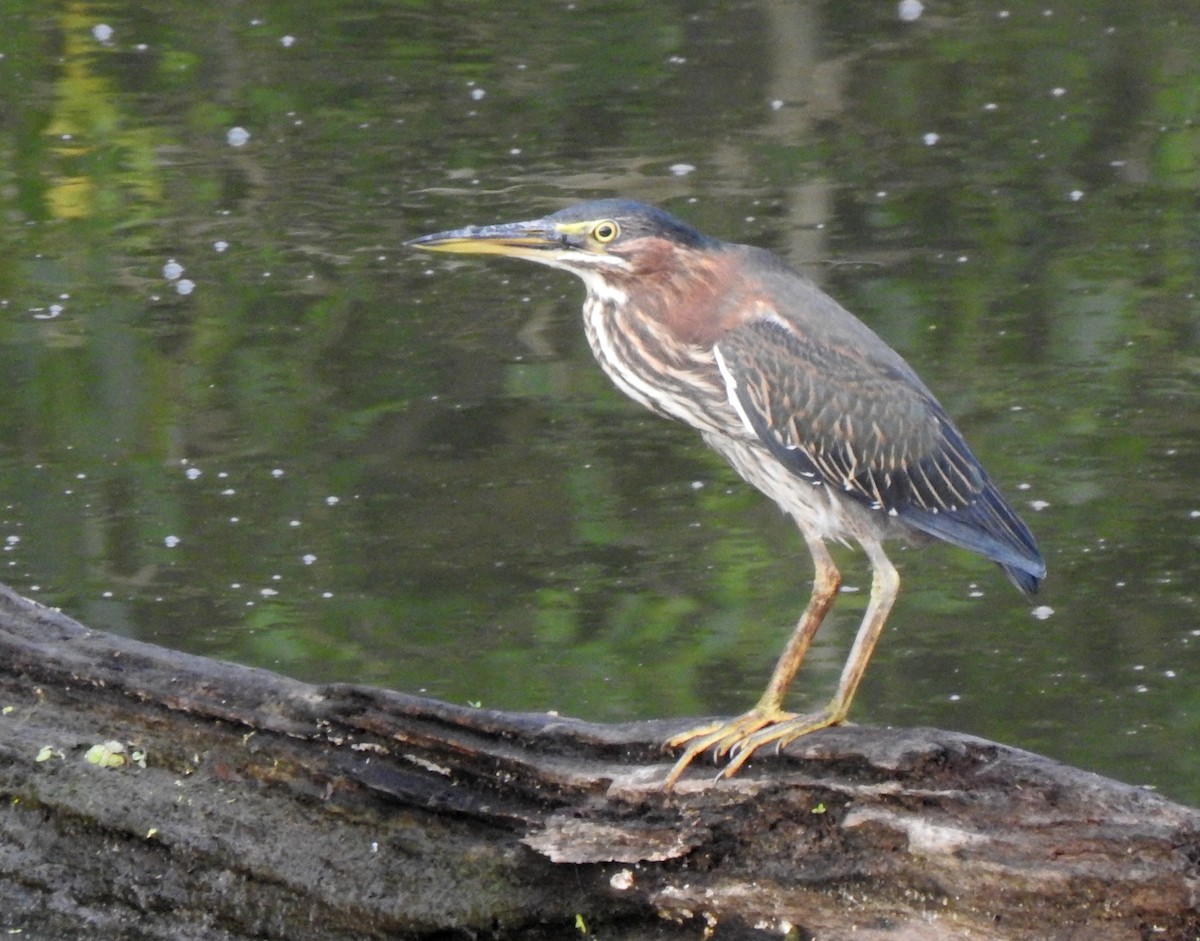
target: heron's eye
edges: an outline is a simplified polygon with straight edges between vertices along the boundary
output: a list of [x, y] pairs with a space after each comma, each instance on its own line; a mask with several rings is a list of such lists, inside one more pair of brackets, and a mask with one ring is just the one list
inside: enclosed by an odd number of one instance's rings
[[619, 234], [620, 228], [616, 222], [609, 220], [598, 223], [593, 230], [592, 234], [595, 240], [603, 244], [609, 243], [616, 239]]

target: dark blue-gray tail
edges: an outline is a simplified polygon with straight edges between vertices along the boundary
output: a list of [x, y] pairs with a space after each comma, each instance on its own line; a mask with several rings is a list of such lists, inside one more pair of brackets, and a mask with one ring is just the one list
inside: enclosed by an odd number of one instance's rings
[[1034, 597], [1046, 572], [1045, 564], [1032, 533], [994, 486], [988, 481], [977, 499], [969, 507], [935, 512], [909, 506], [902, 514], [905, 521], [922, 531], [952, 544], [978, 553], [996, 562], [1013, 584], [1028, 597]]

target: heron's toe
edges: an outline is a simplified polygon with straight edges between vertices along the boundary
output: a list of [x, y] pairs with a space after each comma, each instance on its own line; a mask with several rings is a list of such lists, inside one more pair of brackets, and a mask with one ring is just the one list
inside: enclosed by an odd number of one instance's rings
[[[797, 718], [794, 714], [777, 709], [757, 707], [732, 720], [710, 723], [675, 735], [664, 744], [669, 749], [687, 745], [663, 783], [666, 790], [670, 790], [685, 770], [697, 756], [711, 749], [715, 761], [730, 755], [733, 760], [721, 773], [726, 777], [749, 757], [745, 750], [748, 742], [780, 725], [786, 724]], [[752, 744], [751, 751], [758, 746]]]

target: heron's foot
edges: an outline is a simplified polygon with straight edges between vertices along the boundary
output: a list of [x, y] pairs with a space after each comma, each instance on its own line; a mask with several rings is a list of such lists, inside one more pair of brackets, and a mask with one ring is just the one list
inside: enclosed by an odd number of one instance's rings
[[809, 733], [842, 722], [845, 716], [844, 710], [829, 708], [818, 713], [798, 715], [776, 709], [757, 706], [748, 712], [727, 722], [717, 722], [678, 734], [665, 742], [668, 749], [688, 745], [670, 771], [664, 783], [664, 790], [671, 790], [685, 770], [697, 756], [711, 748], [716, 761], [728, 756], [730, 760], [717, 777], [729, 777], [736, 773], [760, 747], [774, 743], [779, 750], [792, 741]]
[[[674, 736], [665, 743], [665, 747], [672, 749], [686, 745], [684, 752], [677, 760], [664, 782], [664, 789], [670, 790], [684, 771], [696, 757], [711, 749], [714, 760], [719, 760], [738, 751], [746, 740], [779, 724], [789, 722], [797, 717], [777, 708], [764, 707], [760, 705], [732, 720], [715, 722], [689, 730]], [[728, 767], [722, 770], [722, 777], [732, 773]]]

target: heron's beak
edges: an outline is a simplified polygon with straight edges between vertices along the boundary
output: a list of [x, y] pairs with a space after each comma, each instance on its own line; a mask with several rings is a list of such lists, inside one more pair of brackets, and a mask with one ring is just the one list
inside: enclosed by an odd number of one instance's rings
[[545, 261], [549, 259], [545, 256], [570, 252], [575, 249], [569, 234], [545, 219], [523, 222], [469, 227], [428, 235], [405, 241], [405, 245], [424, 250], [442, 252], [480, 254], [497, 254], [512, 257], [522, 257]]

